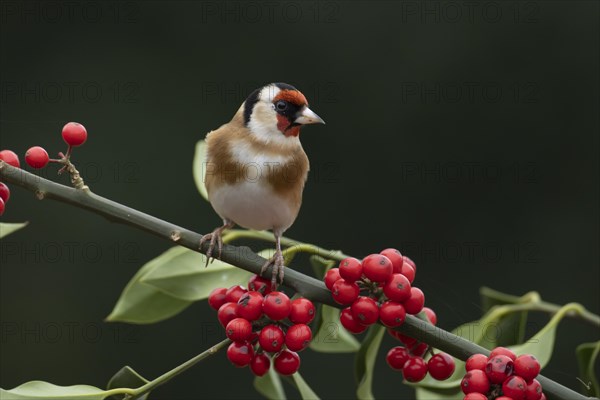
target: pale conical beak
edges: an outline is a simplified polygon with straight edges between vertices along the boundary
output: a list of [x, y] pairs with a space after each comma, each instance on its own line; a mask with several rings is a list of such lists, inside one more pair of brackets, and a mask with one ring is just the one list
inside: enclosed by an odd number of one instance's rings
[[301, 125], [308, 124], [325, 124], [324, 120], [321, 118], [315, 113], [307, 107], [304, 107], [301, 113], [300, 114], [294, 121], [295, 124], [303, 124]]

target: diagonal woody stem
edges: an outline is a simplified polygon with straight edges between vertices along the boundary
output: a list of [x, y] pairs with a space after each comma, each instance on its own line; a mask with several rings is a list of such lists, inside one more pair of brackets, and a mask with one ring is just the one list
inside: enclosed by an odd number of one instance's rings
[[[97, 195], [88, 190], [79, 190], [56, 183], [11, 166], [0, 160], [0, 178], [4, 181], [19, 186], [35, 193], [39, 199], [52, 199], [85, 209], [105, 217], [111, 221], [126, 224], [153, 234], [187, 248], [205, 253], [208, 247], [208, 243], [198, 249], [202, 235], [134, 209]], [[490, 354], [489, 350], [458, 336], [434, 326], [414, 316], [407, 315], [405, 323], [396, 330], [424, 342], [457, 358], [463, 360], [476, 353]], [[291, 288], [301, 295], [314, 301], [340, 308], [333, 300], [324, 283], [314, 278], [288, 268], [283, 281], [284, 285]], [[224, 245], [221, 259], [225, 262], [258, 275], [266, 260], [247, 247]], [[544, 391], [551, 399], [566, 400], [578, 400], [591, 399], [540, 375], [537, 379], [542, 384]], [[271, 276], [271, 267], [265, 272], [265, 276]]]

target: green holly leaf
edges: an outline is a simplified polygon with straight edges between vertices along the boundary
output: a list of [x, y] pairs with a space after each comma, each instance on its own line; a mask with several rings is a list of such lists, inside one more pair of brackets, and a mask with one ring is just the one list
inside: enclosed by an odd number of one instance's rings
[[582, 394], [592, 397], [598, 397], [600, 394], [600, 386], [594, 368], [600, 352], [600, 341], [593, 343], [585, 343], [578, 346], [576, 350], [580, 374], [580, 379], [582, 386]]
[[206, 256], [202, 254], [183, 247], [179, 246], [170, 249], [153, 260], [157, 265], [141, 277], [140, 282], [162, 292], [171, 297], [188, 302], [199, 301], [207, 298], [212, 290], [217, 287], [228, 287], [239, 284], [246, 284], [252, 273], [215, 259], [205, 268]]
[[374, 367], [379, 348], [386, 329], [381, 325], [377, 324], [370, 326], [355, 359], [355, 371], [358, 384], [356, 393], [358, 399], [374, 399], [372, 391], [372, 384], [374, 371]]
[[27, 226], [28, 222], [23, 222], [25, 223], [0, 223], [0, 238], [2, 238], [10, 234]]
[[336, 261], [326, 259], [318, 255], [313, 255], [308, 258], [314, 271], [316, 279], [323, 279], [326, 271], [336, 265]]
[[261, 394], [265, 397], [270, 400], [285, 400], [286, 398], [285, 392], [280, 377], [272, 366], [265, 375], [261, 377], [256, 377], [254, 380], [254, 388]]
[[[525, 339], [526, 328], [528, 313], [526, 310], [521, 312], [511, 313], [500, 319], [496, 322], [496, 334], [493, 336], [495, 340], [491, 347], [506, 346], [523, 343]], [[515, 296], [499, 292], [483, 286], [480, 290], [481, 302], [483, 311], [486, 312], [496, 306], [511, 304], [521, 304], [526, 303], [531, 296], [529, 294], [522, 297]]]
[[[142, 324], [154, 323], [171, 317], [177, 314], [189, 306], [192, 302], [171, 296], [160, 290], [152, 286], [142, 283], [141, 279], [156, 268], [159, 268], [167, 262], [168, 257], [163, 257], [159, 256], [144, 265], [134, 276], [127, 285], [123, 291], [113, 310], [106, 320], [112, 322], [124, 322]], [[173, 257], [177, 252], [172, 252]]]
[[[148, 383], [149, 381], [140, 375], [128, 366], [125, 366], [114, 375], [109, 381], [107, 385], [107, 390], [118, 388], [138, 388]], [[126, 395], [120, 394], [118, 395], [114, 395], [109, 398], [112, 400], [124, 400]], [[149, 392], [139, 397], [130, 398], [130, 400], [145, 400], [148, 398]]]
[[109, 391], [105, 391], [95, 387], [86, 385], [63, 386], [59, 386], [49, 383], [41, 381], [30, 381], [10, 390], [6, 390], [0, 389], [0, 399], [5, 400], [33, 400], [37, 399], [70, 400], [102, 400], [111, 395], [115, 394], [132, 392], [130, 389], [116, 389]]
[[[339, 320], [340, 310], [330, 306], [318, 304], [316, 309], [317, 313], [313, 327], [314, 337], [310, 344], [310, 348], [315, 351], [327, 353], [343, 353], [356, 352], [360, 348], [360, 344], [356, 338], [342, 326]], [[309, 259], [317, 278], [322, 279], [326, 271], [336, 265], [336, 261], [326, 259], [317, 255], [313, 255]]]
[[316, 394], [310, 387], [302, 377], [299, 373], [294, 373], [291, 377], [294, 384], [298, 390], [303, 400], [318, 400], [320, 399]]
[[207, 146], [205, 140], [201, 140], [196, 143], [195, 153], [193, 161], [193, 175], [194, 181], [199, 192], [204, 199], [208, 200], [208, 195], [205, 183], [206, 158]]
[[523, 344], [509, 347], [516, 355], [525, 354], [532, 354], [537, 358], [542, 368], [547, 365], [551, 358], [553, 352], [557, 329], [559, 324], [567, 314], [574, 312], [576, 313], [584, 308], [580, 305], [575, 303], [570, 303], [560, 308], [543, 328]]
[[357, 339], [341, 325], [339, 321], [340, 311], [339, 309], [326, 305], [321, 305], [321, 310], [319, 314], [314, 336], [310, 344], [311, 349], [318, 352], [329, 353], [346, 353], [355, 352], [359, 350], [361, 346]]

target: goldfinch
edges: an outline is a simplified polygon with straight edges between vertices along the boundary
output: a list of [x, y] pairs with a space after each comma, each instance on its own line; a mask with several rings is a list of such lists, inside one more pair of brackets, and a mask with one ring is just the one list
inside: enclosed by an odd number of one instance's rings
[[216, 244], [220, 259], [222, 248], [222, 232], [237, 224], [245, 228], [259, 230], [271, 230], [274, 234], [276, 246], [275, 254], [262, 267], [261, 274], [272, 264], [272, 287], [276, 286], [277, 280], [282, 281], [284, 274], [284, 260], [281, 249], [280, 237], [294, 222], [301, 206], [303, 190], [309, 169], [309, 161], [299, 140], [300, 127], [307, 124], [324, 124], [323, 120], [309, 108], [305, 96], [293, 86], [283, 83], [271, 83], [252, 92], [237, 111], [231, 121], [206, 135], [207, 151], [205, 169], [205, 184], [212, 207], [223, 220], [223, 225], [201, 238], [200, 247], [210, 240], [206, 255], [210, 260]]

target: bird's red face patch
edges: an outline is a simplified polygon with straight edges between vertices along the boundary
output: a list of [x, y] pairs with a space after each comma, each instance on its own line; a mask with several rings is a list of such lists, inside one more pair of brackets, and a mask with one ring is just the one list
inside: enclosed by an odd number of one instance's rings
[[302, 106], [307, 105], [307, 100], [304, 95], [300, 92], [295, 90], [282, 90], [274, 97], [273, 102], [280, 100], [284, 100], [289, 102], [298, 106]]
[[298, 136], [300, 132], [300, 126], [294, 126], [290, 127], [291, 123], [292, 124], [290, 120], [286, 117], [282, 115], [278, 114], [277, 115], [277, 128], [278, 128], [280, 132], [284, 133], [285, 136]]
[[[273, 104], [275, 104], [279, 101], [283, 101], [298, 109], [307, 105], [307, 101], [304, 95], [300, 92], [296, 90], [281, 90], [273, 99]], [[299, 135], [301, 126], [297, 124], [293, 124], [292, 115], [285, 112], [277, 113], [277, 128], [287, 137], [291, 136], [295, 137]]]

